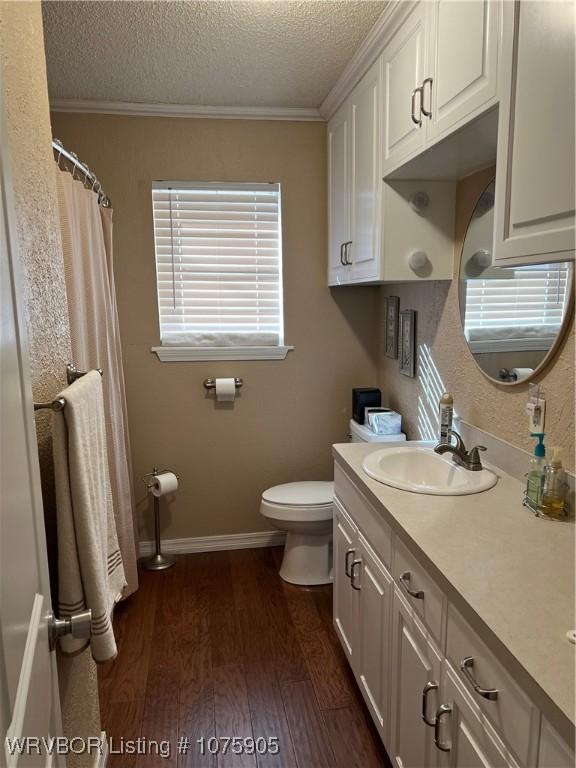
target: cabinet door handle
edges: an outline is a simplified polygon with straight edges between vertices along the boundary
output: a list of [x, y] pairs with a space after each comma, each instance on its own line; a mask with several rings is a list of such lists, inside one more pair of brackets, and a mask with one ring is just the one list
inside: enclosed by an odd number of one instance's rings
[[439, 707], [439, 708], [436, 714], [434, 725], [434, 742], [436, 746], [440, 751], [447, 752], [451, 752], [451, 743], [446, 745], [441, 743], [440, 734], [441, 717], [452, 712], [452, 706], [444, 704]]
[[422, 86], [421, 86], [414, 89], [412, 93], [411, 100], [411, 116], [412, 120], [416, 125], [421, 126], [422, 124], [422, 119], [416, 113], [416, 94], [419, 93], [420, 95], [420, 108], [419, 112], [423, 111], [422, 110]]
[[480, 686], [472, 674], [472, 670], [474, 666], [474, 658], [470, 656], [463, 658], [460, 664], [460, 669], [476, 693], [484, 698], [493, 701], [498, 700], [499, 691], [493, 688], [487, 689]]
[[345, 266], [346, 264], [344, 256], [344, 253], [345, 243], [342, 243], [340, 247], [340, 259], [342, 266]]
[[411, 583], [411, 571], [406, 571], [399, 576], [399, 582], [404, 589], [410, 596], [414, 598], [424, 600], [424, 591], [420, 590], [416, 590], [412, 588]]
[[[422, 84], [421, 103], [421, 113], [428, 118], [432, 118], [432, 97], [433, 77], [426, 77]], [[429, 86], [429, 110], [426, 110], [424, 106], [424, 93], [427, 83]]]
[[345, 556], [345, 572], [347, 577], [351, 578], [350, 562], [349, 557], [355, 555], [355, 548], [351, 548], [346, 551]]
[[431, 727], [435, 727], [435, 720], [433, 721], [428, 720], [427, 713], [427, 698], [430, 691], [439, 689], [438, 683], [434, 681], [428, 681], [424, 687], [422, 693], [422, 711], [421, 716], [423, 721], [426, 725]]
[[352, 562], [351, 569], [351, 585], [355, 590], [360, 591], [361, 587], [356, 584], [355, 578], [356, 572], [354, 567], [359, 566], [363, 563], [360, 559], [357, 559]]
[[349, 258], [349, 250], [351, 246], [353, 241], [348, 241], [344, 244], [345, 248], [344, 254], [345, 252], [344, 260], [346, 265], [351, 265], [352, 263], [350, 259]]

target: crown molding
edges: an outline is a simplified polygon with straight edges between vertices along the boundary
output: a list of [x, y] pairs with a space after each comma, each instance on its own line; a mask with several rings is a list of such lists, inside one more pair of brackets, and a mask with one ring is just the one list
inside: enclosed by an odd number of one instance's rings
[[385, 46], [398, 27], [413, 10], [418, 3], [405, 0], [389, 0], [385, 8], [364, 40], [320, 106], [319, 111], [323, 118], [328, 121], [334, 114], [355, 86], [380, 55]]
[[82, 113], [158, 117], [203, 118], [255, 120], [304, 121], [324, 121], [318, 108], [288, 107], [209, 106], [176, 104], [103, 101], [67, 99], [51, 99], [49, 108], [54, 112]]

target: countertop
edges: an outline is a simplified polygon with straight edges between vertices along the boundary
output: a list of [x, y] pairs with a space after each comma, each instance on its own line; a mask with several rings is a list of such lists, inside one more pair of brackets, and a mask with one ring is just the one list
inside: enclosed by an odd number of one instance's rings
[[573, 743], [575, 715], [575, 646], [566, 639], [567, 631], [575, 628], [574, 527], [573, 522], [553, 522], [536, 517], [522, 505], [523, 483], [485, 462], [500, 477], [495, 487], [482, 493], [464, 496], [431, 496], [398, 490], [373, 480], [362, 469], [363, 457], [384, 447], [377, 444], [349, 443], [333, 445], [334, 459], [369, 501], [422, 561], [455, 606], [474, 627], [553, 725], [565, 738]]

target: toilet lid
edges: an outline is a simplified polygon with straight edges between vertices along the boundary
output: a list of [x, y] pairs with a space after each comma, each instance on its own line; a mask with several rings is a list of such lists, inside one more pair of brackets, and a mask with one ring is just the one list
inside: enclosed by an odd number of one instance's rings
[[266, 490], [261, 497], [266, 501], [277, 504], [291, 506], [311, 506], [332, 504], [333, 501], [334, 485], [332, 481], [306, 481], [302, 482], [296, 482], [279, 485]]

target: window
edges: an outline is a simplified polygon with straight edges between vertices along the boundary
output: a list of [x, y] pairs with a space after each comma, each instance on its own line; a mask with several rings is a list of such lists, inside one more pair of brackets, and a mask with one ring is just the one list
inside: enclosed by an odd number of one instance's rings
[[466, 280], [466, 309], [464, 325], [465, 334], [473, 352], [517, 351], [522, 350], [547, 350], [559, 331], [565, 310], [570, 276], [568, 263], [559, 263], [502, 269], [502, 278], [470, 279]]
[[289, 348], [283, 346], [283, 325], [280, 185], [271, 183], [246, 184], [198, 182], [154, 182], [152, 192], [159, 316], [162, 347], [154, 349], [161, 359], [251, 359], [284, 358]]

